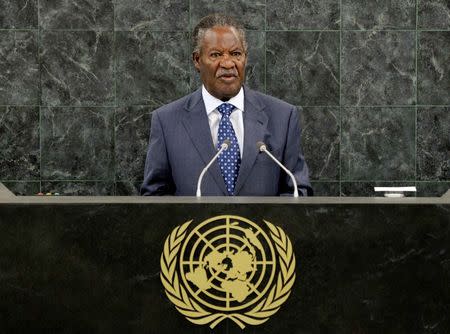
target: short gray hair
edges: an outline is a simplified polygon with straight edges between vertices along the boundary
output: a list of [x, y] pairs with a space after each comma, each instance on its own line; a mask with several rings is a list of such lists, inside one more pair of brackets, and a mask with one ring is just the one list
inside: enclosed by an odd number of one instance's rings
[[205, 33], [207, 30], [217, 26], [227, 26], [232, 27], [236, 29], [243, 46], [245, 54], [247, 51], [247, 45], [245, 31], [242, 25], [235, 19], [229, 16], [221, 14], [216, 13], [203, 17], [198, 23], [195, 27], [192, 34], [193, 53], [199, 53], [201, 48], [201, 44]]

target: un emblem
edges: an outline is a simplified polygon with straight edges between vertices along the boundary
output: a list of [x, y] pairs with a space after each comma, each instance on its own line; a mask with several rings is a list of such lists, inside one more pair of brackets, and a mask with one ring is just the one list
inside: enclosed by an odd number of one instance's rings
[[243, 217], [228, 215], [224, 215], [211, 218], [199, 224], [187, 233], [192, 220], [176, 227], [166, 239], [161, 257], [161, 280], [168, 298], [185, 317], [194, 324], [208, 325], [213, 328], [225, 319], [230, 319], [243, 329], [247, 325], [258, 325], [264, 323], [275, 313], [288, 298], [295, 279], [295, 259], [291, 242], [282, 229], [264, 220], [270, 232], [268, 235], [259, 225]]

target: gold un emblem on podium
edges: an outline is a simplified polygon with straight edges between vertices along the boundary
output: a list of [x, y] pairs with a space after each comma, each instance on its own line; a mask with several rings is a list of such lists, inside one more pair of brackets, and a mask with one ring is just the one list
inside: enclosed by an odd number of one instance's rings
[[194, 324], [208, 325], [213, 328], [225, 319], [230, 319], [243, 329], [247, 325], [258, 325], [267, 321], [269, 317], [276, 313], [289, 296], [295, 280], [295, 270], [296, 262], [291, 242], [282, 229], [264, 220], [269, 233], [253, 222], [243, 217], [228, 215], [212, 217], [201, 223], [188, 232], [192, 220], [174, 229], [166, 239], [161, 257], [161, 280], [167, 296], [181, 314]]

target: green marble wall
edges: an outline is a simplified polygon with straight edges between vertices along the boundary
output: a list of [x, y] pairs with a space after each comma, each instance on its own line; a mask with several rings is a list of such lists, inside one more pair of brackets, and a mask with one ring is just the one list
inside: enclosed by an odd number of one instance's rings
[[247, 30], [250, 47], [247, 85], [302, 107], [303, 145], [316, 194], [335, 196], [371, 196], [373, 185], [417, 185], [421, 196], [437, 196], [450, 187], [450, 4], [444, 0], [328, 0], [306, 1], [282, 0], [197, 1], [115, 0], [63, 1], [35, 0], [0, 0], [0, 181], [19, 194], [32, 194], [38, 191], [80, 195], [132, 195], [141, 181], [151, 113], [155, 108], [195, 90], [199, 83], [190, 61], [189, 31], [199, 18], [210, 12], [220, 11], [235, 15], [243, 21]]

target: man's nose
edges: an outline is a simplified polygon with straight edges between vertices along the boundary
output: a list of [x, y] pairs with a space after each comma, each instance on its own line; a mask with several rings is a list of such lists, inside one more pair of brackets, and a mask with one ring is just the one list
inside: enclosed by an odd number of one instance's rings
[[230, 55], [226, 54], [224, 54], [221, 59], [220, 64], [221, 67], [226, 68], [231, 68], [235, 67], [235, 64], [232, 59]]

